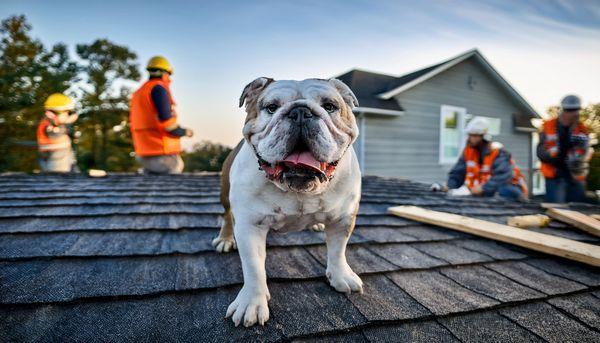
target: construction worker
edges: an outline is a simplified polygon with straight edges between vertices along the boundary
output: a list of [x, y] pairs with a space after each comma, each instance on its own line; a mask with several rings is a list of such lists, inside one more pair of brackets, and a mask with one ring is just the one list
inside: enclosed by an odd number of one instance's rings
[[558, 117], [545, 121], [539, 134], [539, 143], [537, 147], [537, 155], [541, 162], [541, 171], [545, 178], [546, 189], [545, 200], [554, 203], [577, 202], [585, 202], [585, 181], [588, 171], [588, 164], [590, 156], [588, 130], [579, 120], [579, 112], [581, 108], [581, 99], [574, 95], [566, 95], [561, 102], [561, 112]]
[[78, 115], [74, 113], [74, 102], [67, 96], [60, 93], [54, 93], [48, 97], [44, 104], [45, 111], [44, 117], [40, 122], [37, 129], [37, 140], [39, 156], [39, 163], [42, 171], [47, 172], [71, 172], [75, 166], [76, 162], [75, 156], [72, 148], [71, 139], [68, 134], [68, 130], [67, 126], [72, 124], [78, 119]]
[[497, 142], [491, 142], [491, 137], [488, 133], [489, 127], [488, 121], [480, 117], [476, 117], [468, 123], [466, 130], [468, 137], [467, 143], [461, 157], [449, 173], [447, 185], [449, 189], [465, 188], [474, 196], [492, 196], [496, 195], [511, 200], [526, 200], [528, 193], [526, 183], [519, 169], [515, 164], [509, 152], [503, 148], [502, 144]]
[[165, 174], [181, 173], [184, 166], [183, 161], [180, 156], [181, 148], [179, 138], [185, 136], [192, 137], [192, 130], [181, 128], [177, 122], [177, 115], [175, 111], [175, 104], [170, 88], [170, 76], [174, 72], [169, 62], [163, 56], [155, 56], [150, 59], [146, 68], [149, 73], [149, 79], [132, 95], [130, 111], [130, 125], [135, 151], [146, 173]]

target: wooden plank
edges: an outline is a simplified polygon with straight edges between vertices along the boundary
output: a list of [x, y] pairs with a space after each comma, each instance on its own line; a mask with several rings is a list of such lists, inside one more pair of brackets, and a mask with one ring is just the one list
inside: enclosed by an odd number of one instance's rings
[[556, 208], [568, 208], [569, 206], [568, 204], [562, 203], [541, 203], [540, 206], [545, 209]]
[[546, 212], [550, 217], [571, 225], [592, 235], [600, 237], [600, 221], [596, 219], [577, 211], [562, 209], [555, 208], [551, 208]]
[[600, 214], [592, 214], [589, 216], [597, 220], [600, 220]]
[[443, 227], [503, 242], [562, 257], [600, 267], [600, 246], [575, 241], [546, 234], [524, 230], [483, 220], [448, 213], [429, 210], [414, 206], [398, 206], [388, 208], [388, 213], [413, 220]]

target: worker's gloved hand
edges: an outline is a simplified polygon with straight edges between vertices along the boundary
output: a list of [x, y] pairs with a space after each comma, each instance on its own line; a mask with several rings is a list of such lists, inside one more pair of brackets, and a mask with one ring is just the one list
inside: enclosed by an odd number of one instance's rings
[[479, 184], [471, 189], [471, 194], [475, 196], [479, 196], [483, 194], [483, 189]]
[[193, 132], [191, 129], [185, 129], [185, 135], [188, 137], [192, 137], [194, 133]]
[[67, 118], [61, 119], [61, 123], [64, 124], [73, 124], [78, 119], [79, 115], [75, 113], [71, 114], [66, 117]]
[[446, 192], [448, 191], [448, 187], [445, 185], [437, 183], [432, 183], [430, 187], [430, 191], [435, 192]]

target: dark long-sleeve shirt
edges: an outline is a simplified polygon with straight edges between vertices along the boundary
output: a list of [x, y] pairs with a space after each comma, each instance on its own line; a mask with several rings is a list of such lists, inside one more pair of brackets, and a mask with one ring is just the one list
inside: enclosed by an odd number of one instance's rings
[[[568, 127], [563, 125], [559, 122], [557, 123], [558, 145], [558, 155], [554, 157], [546, 150], [544, 146], [547, 138], [545, 133], [541, 132], [539, 135], [539, 142], [536, 151], [537, 157], [543, 162], [553, 165], [556, 169], [556, 177], [569, 179], [572, 177], [568, 167], [567, 158], [568, 151], [573, 147], [573, 143], [571, 139], [571, 129]], [[587, 142], [586, 145], [586, 150], [587, 148]]]
[[[160, 85], [157, 85], [152, 88], [151, 93], [151, 97], [155, 107], [158, 113], [158, 117], [159, 121], [164, 122], [172, 118], [173, 116], [171, 107], [171, 103], [168, 92], [165, 88]], [[168, 131], [170, 135], [174, 136], [179, 137], [185, 136], [186, 130], [178, 126], [170, 131]]]
[[[481, 186], [485, 195], [490, 196], [497, 192], [499, 187], [504, 184], [509, 184], [512, 182], [513, 174], [513, 168], [511, 162], [511, 156], [509, 152], [502, 148], [492, 165], [491, 178]], [[463, 156], [461, 156], [449, 173], [447, 185], [449, 189], [456, 189], [461, 187], [465, 181], [467, 167]], [[481, 158], [479, 162], [482, 163], [484, 157], [490, 153], [488, 147], [485, 145], [480, 153]]]

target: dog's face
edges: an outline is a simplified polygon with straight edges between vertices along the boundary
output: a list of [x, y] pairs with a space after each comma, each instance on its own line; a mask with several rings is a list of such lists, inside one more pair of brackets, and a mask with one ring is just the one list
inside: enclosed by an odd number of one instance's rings
[[309, 79], [301, 81], [277, 81], [267, 78], [258, 78], [245, 87], [240, 100], [240, 107], [245, 103], [247, 115], [243, 131], [244, 137], [256, 152], [268, 177], [280, 188], [297, 192], [317, 194], [325, 190], [338, 162], [357, 137], [358, 130], [352, 108], [358, 105], [356, 97], [346, 85], [337, 79], [324, 80], [316, 79]]

